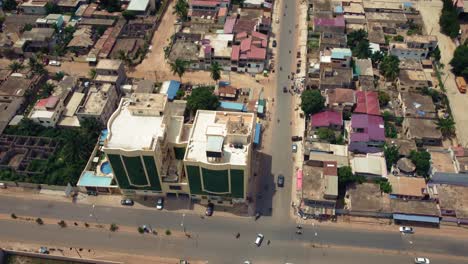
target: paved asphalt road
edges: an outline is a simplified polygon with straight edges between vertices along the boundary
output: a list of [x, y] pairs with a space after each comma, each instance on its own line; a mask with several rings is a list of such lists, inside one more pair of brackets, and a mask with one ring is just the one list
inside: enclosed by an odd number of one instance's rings
[[[9, 221], [0, 221], [0, 238], [7, 240], [36, 242], [41, 241], [46, 244], [55, 244], [87, 248], [112, 249], [130, 253], [146, 252], [150, 254], [175, 257], [189, 257], [197, 259], [207, 259], [214, 263], [239, 263], [246, 258], [271, 263], [282, 263], [287, 261], [295, 263], [319, 263], [308, 261], [313, 259], [337, 261], [356, 256], [356, 263], [373, 263], [377, 256], [385, 250], [389, 250], [402, 253], [385, 256], [385, 261], [396, 263], [410, 263], [416, 252], [444, 255], [448, 258], [433, 263], [450, 263], [452, 255], [460, 258], [457, 263], [467, 263], [460, 260], [464, 257], [468, 260], [468, 242], [441, 236], [432, 236], [420, 233], [410, 236], [403, 236], [396, 232], [365, 232], [349, 229], [335, 228], [331, 226], [305, 226], [303, 235], [299, 236], [294, 233], [295, 227], [293, 223], [278, 223], [274, 217], [264, 217], [256, 221], [250, 218], [231, 218], [216, 216], [216, 211], [214, 216], [203, 219], [199, 215], [187, 214], [183, 220], [187, 231], [194, 239], [157, 239], [146, 236], [136, 239], [132, 234], [101, 232], [84, 230], [76, 231], [70, 228], [59, 230], [56, 225], [39, 227], [34, 224], [25, 224]], [[182, 215], [174, 212], [114, 207], [103, 207], [86, 205], [40, 200], [28, 200], [5, 196], [1, 198], [0, 213], [32, 216], [103, 223], [108, 224], [114, 222], [119, 225], [136, 226], [144, 224], [159, 228], [182, 231], [181, 227]], [[266, 240], [271, 240], [271, 246], [263, 245], [260, 249], [252, 245], [257, 232], [263, 233]], [[324, 251], [313, 248], [312, 244], [331, 248]], [[234, 236], [238, 231], [242, 236], [237, 240]], [[343, 257], [334, 259], [336, 254]], [[57, 235], [52, 232], [56, 228]]]

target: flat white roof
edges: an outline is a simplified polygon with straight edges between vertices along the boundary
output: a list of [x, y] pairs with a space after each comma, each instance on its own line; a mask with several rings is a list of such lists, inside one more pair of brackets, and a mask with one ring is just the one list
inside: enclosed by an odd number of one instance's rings
[[131, 0], [130, 4], [128, 5], [127, 10], [132, 11], [145, 11], [149, 3], [149, 0]]
[[133, 115], [128, 108], [130, 103], [128, 99], [122, 99], [121, 105], [120, 105], [118, 110], [113, 114], [109, 121], [108, 126], [109, 133], [105, 147], [110, 148], [130, 150], [138, 150], [150, 148], [153, 140], [163, 136], [165, 128], [163, 124], [163, 116]]
[[[237, 117], [242, 116], [245, 121], [245, 126], [249, 128], [250, 139], [252, 138], [253, 126], [253, 119], [254, 117], [252, 113], [223, 112], [213, 111], [199, 110], [192, 128], [192, 133], [189, 139], [186, 155], [186, 160], [206, 163], [210, 163], [207, 158], [206, 152], [208, 147], [208, 135], [221, 135], [226, 136], [228, 133], [228, 128], [226, 123], [223, 123], [231, 117]], [[241, 148], [235, 148], [225, 137], [223, 143], [224, 144], [223, 149], [222, 161], [216, 163], [229, 163], [233, 165], [238, 165], [245, 166], [247, 163], [248, 151], [251, 146], [251, 140]]]
[[31, 114], [30, 118], [47, 118], [51, 119], [53, 116], [55, 111], [39, 110], [33, 110]]

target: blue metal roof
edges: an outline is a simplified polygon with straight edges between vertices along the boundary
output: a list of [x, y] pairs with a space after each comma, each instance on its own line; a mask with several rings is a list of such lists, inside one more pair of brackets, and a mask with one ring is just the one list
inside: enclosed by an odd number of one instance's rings
[[350, 49], [348, 48], [333, 48], [331, 51], [331, 58], [340, 59], [344, 59], [346, 57], [351, 57], [352, 55], [352, 53]]
[[220, 103], [220, 107], [227, 110], [240, 111], [245, 111], [245, 109], [244, 104], [240, 103], [230, 102], [225, 101], [221, 101]]
[[256, 123], [255, 130], [254, 140], [254, 144], [258, 144], [260, 143], [261, 135], [261, 125], [260, 123]]
[[104, 176], [96, 176], [93, 172], [89, 171], [85, 171], [80, 178], [78, 183], [77, 186], [98, 187], [111, 187], [112, 177]]
[[343, 7], [341, 6], [336, 6], [335, 9], [335, 13], [343, 13]]
[[169, 100], [173, 100], [175, 98], [178, 91], [180, 87], [180, 82], [172, 80], [171, 80], [169, 84], [169, 86], [167, 91], [167, 95]]
[[393, 219], [396, 220], [412, 221], [416, 222], [435, 223], [440, 223], [440, 219], [439, 217], [429, 216], [424, 216], [412, 215], [400, 214], [397, 213], [393, 214]]

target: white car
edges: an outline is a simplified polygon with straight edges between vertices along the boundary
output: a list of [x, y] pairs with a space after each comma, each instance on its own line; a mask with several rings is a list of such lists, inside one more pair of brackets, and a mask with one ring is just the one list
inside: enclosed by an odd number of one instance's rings
[[164, 198], [160, 197], [162, 198], [160, 198], [157, 200], [156, 207], [158, 210], [162, 210], [164, 206]]
[[259, 247], [261, 245], [264, 238], [264, 235], [259, 233], [259, 235], [258, 233], [255, 241], [254, 244], [258, 246], [256, 247]]
[[415, 232], [414, 231], [412, 227], [402, 226], [399, 229], [399, 230], [402, 234], [403, 233], [411, 234]]
[[415, 257], [414, 263], [417, 264], [430, 264], [430, 260], [427, 258], [417, 257], [416, 259]]
[[57, 67], [61, 66], [61, 63], [59, 61], [51, 60], [49, 62], [50, 67], [51, 66], [57, 66]]

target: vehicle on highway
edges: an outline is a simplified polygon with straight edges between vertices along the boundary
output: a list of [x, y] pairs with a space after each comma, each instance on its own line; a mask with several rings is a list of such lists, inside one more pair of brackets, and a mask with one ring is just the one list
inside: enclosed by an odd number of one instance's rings
[[42, 254], [49, 254], [49, 251], [47, 247], [42, 246], [40, 247], [38, 252]]
[[283, 88], [283, 93], [287, 93], [288, 91], [287, 87], [285, 85]]
[[414, 233], [414, 231], [412, 227], [402, 226], [399, 229], [399, 231], [402, 233], [406, 233], [410, 234]]
[[243, 264], [252, 264], [252, 262], [248, 261], [244, 261]]
[[258, 246], [257, 247], [261, 246], [263, 239], [264, 239], [264, 235], [260, 233], [259, 234], [258, 233], [255, 241], [254, 244]]
[[428, 258], [418, 257], [416, 259], [415, 257], [414, 263], [417, 264], [430, 264], [430, 260]]
[[280, 187], [284, 187], [284, 185], [285, 179], [283, 175], [279, 175], [277, 181], [277, 186]]
[[156, 205], [156, 207], [158, 210], [162, 210], [164, 206], [164, 198], [160, 197], [162, 198], [158, 198]]
[[255, 215], [254, 220], [255, 218], [255, 221], [259, 219], [261, 217], [261, 213], [259, 212], [258, 211]]
[[296, 153], [298, 148], [297, 145], [298, 144], [292, 144], [292, 152], [295, 153]]
[[214, 204], [212, 203], [208, 203], [205, 213], [206, 216], [212, 216], [214, 211]]
[[57, 67], [61, 66], [61, 63], [59, 62], [60, 61], [50, 60], [48, 65], [53, 66], [57, 66]]
[[272, 45], [272, 47], [277, 47], [277, 41], [275, 40], [273, 40]]
[[298, 141], [302, 141], [302, 137], [300, 136], [293, 136], [292, 135], [291, 140], [295, 142]]
[[132, 206], [134, 205], [134, 201], [132, 199], [126, 198], [128, 199], [122, 199], [121, 201], [121, 205], [128, 206]]

